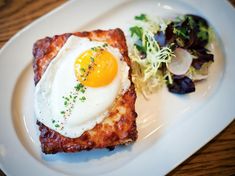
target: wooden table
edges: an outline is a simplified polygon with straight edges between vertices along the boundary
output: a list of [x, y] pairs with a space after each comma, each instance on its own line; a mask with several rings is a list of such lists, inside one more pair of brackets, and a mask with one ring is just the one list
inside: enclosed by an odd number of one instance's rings
[[[184, 162], [168, 174], [169, 176], [188, 175], [235, 175], [235, 120], [230, 125], [217, 136], [212, 140]], [[41, 0], [43, 1], [35, 0], [0, 0], [0, 47], [2, 47], [14, 34], [34, 20], [50, 11], [63, 3], [67, 0]], [[235, 0], [231, 0], [231, 3], [235, 4]], [[5, 175], [1, 172], [0, 170], [0, 175]]]

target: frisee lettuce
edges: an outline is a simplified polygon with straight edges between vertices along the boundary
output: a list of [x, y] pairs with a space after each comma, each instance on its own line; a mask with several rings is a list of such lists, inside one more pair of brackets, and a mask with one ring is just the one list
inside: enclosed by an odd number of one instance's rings
[[[145, 96], [153, 92], [166, 83], [167, 86], [170, 92], [182, 94], [190, 93], [195, 91], [194, 84], [190, 84], [194, 81], [204, 79], [208, 76], [208, 68], [213, 61], [213, 56], [207, 48], [206, 50], [206, 45], [212, 41], [214, 37], [214, 32], [209, 26], [207, 21], [203, 18], [199, 16], [189, 14], [183, 16], [179, 16], [172, 20], [167, 21], [160, 18], [155, 18], [154, 20], [145, 14], [140, 14], [139, 16], [135, 16], [136, 24], [129, 28], [131, 38], [128, 42], [129, 49], [129, 53], [132, 63], [132, 77], [137, 90], [144, 94]], [[192, 54], [193, 61], [186, 74], [180, 75], [176, 75], [176, 73], [168, 69], [168, 64], [171, 64], [171, 59], [175, 56], [173, 51], [177, 48], [181, 48], [188, 51]], [[200, 68], [195, 69], [195, 64], [199, 64]]]
[[[161, 20], [158, 24], [148, 19], [148, 21], [144, 20], [144, 23], [139, 23], [138, 25], [134, 26], [129, 29], [132, 37], [136, 35], [138, 41], [132, 45], [133, 47], [131, 51], [130, 56], [132, 61], [133, 79], [137, 89], [139, 91], [145, 95], [147, 95], [164, 84], [167, 76], [169, 82], [172, 82], [171, 75], [167, 70], [164, 74], [160, 69], [164, 63], [166, 65], [171, 62], [172, 55], [174, 56], [173, 52], [169, 46], [160, 47], [157, 41], [155, 40], [154, 35], [166, 26], [165, 21]], [[138, 16], [138, 20], [143, 20], [144, 18], [143, 14], [140, 16]], [[145, 58], [140, 57], [143, 52], [145, 54]]]
[[135, 16], [135, 20], [146, 21], [148, 21], [148, 19], [146, 15], [147, 14], [140, 14], [139, 16]]

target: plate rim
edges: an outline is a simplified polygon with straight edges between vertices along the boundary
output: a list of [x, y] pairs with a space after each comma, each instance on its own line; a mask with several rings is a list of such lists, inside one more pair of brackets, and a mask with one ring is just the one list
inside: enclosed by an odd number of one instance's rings
[[[60, 6], [51, 11], [45, 15], [44, 15], [31, 23], [27, 26], [23, 28], [23, 29], [19, 31], [6, 43], [4, 45], [1, 49], [0, 52], [0, 56], [1, 56], [5, 49], [12, 43], [16, 40], [18, 36], [20, 36], [23, 32], [27, 31], [27, 29], [32, 27], [34, 25], [46, 18], [52, 14], [53, 14], [59, 11], [59, 10], [64, 8], [70, 4], [72, 4], [76, 1], [68, 1], [66, 2]], [[225, 125], [224, 128], [219, 131], [215, 134], [211, 136], [211, 137], [206, 143], [208, 142], [215, 136], [225, 128], [230, 123], [235, 119], [233, 118], [229, 119], [226, 120], [228, 120]], [[226, 1], [220, 2], [220, 3], [225, 5], [228, 10], [231, 10], [231, 4], [230, 4]], [[9, 174], [4, 168], [1, 162], [0, 163], [1, 168], [8, 176]], [[180, 163], [185, 160], [182, 160], [177, 163], [174, 168], [180, 164]], [[194, 153], [197, 151], [193, 151], [190, 155], [190, 156]], [[213, 1], [211, 0], [209, 1], [206, 2], [209, 3]], [[184, 1], [187, 3], [187, 1], [185, 0]], [[57, 175], [59, 174], [56, 171]], [[204, 143], [201, 147], [204, 145], [205, 145]], [[196, 149], [199, 150], [200, 148]]]

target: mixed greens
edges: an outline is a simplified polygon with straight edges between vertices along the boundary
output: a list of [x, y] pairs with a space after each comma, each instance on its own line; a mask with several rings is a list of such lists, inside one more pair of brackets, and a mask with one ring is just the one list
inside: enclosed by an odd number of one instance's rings
[[204, 18], [194, 15], [186, 15], [178, 17], [173, 20], [164, 20], [160, 18], [154, 20], [145, 14], [140, 15], [135, 17], [136, 24], [129, 28], [131, 38], [130, 42], [131, 42], [130, 56], [132, 61], [133, 79], [137, 89], [146, 95], [152, 92], [165, 84], [167, 85], [169, 91], [173, 93], [182, 94], [190, 93], [195, 91], [195, 87], [194, 82], [206, 78], [208, 74], [208, 69], [210, 65], [214, 60], [214, 57], [206, 47], [209, 42], [211, 34], [211, 30], [207, 22]]

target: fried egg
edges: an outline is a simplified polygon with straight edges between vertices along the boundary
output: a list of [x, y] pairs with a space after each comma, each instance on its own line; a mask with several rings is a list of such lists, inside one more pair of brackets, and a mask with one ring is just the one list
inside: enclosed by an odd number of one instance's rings
[[91, 41], [87, 38], [83, 38], [72, 35], [68, 39], [57, 55], [48, 66], [42, 77], [36, 86], [34, 97], [35, 102], [34, 103], [35, 114], [38, 120], [48, 127], [67, 137], [74, 138], [81, 136], [84, 132], [93, 128], [97, 124], [103, 121], [109, 114], [109, 110], [112, 106], [118, 96], [122, 96], [128, 89], [130, 85], [130, 81], [128, 77], [129, 67], [123, 58], [119, 50], [103, 42]]

